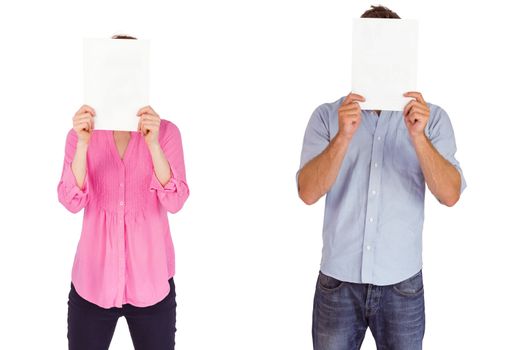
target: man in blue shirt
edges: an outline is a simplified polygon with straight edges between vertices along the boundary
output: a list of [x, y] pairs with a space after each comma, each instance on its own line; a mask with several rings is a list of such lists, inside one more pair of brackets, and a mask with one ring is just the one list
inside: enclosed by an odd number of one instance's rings
[[[420, 92], [406, 92], [404, 96], [413, 98], [402, 111], [383, 111], [361, 110], [359, 103], [365, 101], [365, 97], [352, 93], [334, 102], [320, 105], [311, 116], [306, 129], [297, 180], [299, 196], [307, 204], [313, 204], [326, 194], [322, 258], [314, 299], [312, 330], [314, 349], [333, 350], [359, 349], [369, 326], [379, 349], [393, 349], [406, 350], [421, 349], [425, 326], [424, 299], [422, 272], [422, 234], [424, 211], [425, 184], [440, 203], [451, 207], [458, 201], [466, 183], [459, 163], [455, 158], [456, 147], [453, 129], [447, 113], [439, 106], [426, 102]], [[360, 17], [399, 18], [397, 14], [384, 7], [374, 7]]]

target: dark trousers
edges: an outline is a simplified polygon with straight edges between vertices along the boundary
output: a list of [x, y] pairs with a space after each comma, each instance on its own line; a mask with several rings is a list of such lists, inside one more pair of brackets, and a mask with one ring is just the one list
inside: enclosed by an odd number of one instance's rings
[[68, 326], [67, 335], [70, 350], [107, 350], [110, 345], [118, 319], [123, 315], [126, 319], [135, 350], [173, 350], [175, 345], [176, 319], [176, 313], [175, 288], [173, 278], [169, 278], [170, 292], [164, 299], [153, 305], [145, 307], [137, 307], [130, 304], [124, 304], [122, 308], [115, 307], [107, 309], [101, 307], [82, 298], [76, 291], [73, 284], [69, 293], [67, 322]]
[[420, 271], [413, 276], [396, 284], [384, 286], [343, 282], [319, 272], [314, 299], [312, 331], [314, 350], [359, 350], [369, 326], [378, 350], [421, 350], [425, 327], [424, 293], [422, 275]]

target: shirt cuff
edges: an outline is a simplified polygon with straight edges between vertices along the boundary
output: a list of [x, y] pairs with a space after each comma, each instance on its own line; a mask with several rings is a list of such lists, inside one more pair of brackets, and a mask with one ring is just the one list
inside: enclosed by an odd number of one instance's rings
[[65, 192], [65, 199], [69, 202], [73, 201], [76, 197], [80, 198], [85, 196], [89, 191], [89, 184], [88, 171], [86, 171], [83, 187], [81, 189], [77, 184], [76, 179], [72, 170], [71, 166], [72, 164], [66, 161], [65, 165], [64, 176], [63, 180]]
[[169, 180], [164, 187], [157, 178], [154, 171], [153, 172], [152, 177], [151, 179], [149, 188], [150, 192], [158, 191], [166, 193], [170, 193], [177, 192], [177, 181], [173, 172], [172, 170], [172, 175]]
[[460, 190], [460, 194], [462, 193], [467, 186], [467, 184], [463, 174], [462, 170], [459, 166], [455, 165], [454, 165], [458, 172], [459, 172], [461, 181]]

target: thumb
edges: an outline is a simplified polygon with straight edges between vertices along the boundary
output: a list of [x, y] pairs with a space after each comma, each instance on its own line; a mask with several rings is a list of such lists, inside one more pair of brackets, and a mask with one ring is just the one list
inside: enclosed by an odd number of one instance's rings
[[345, 98], [342, 104], [345, 105], [346, 105], [355, 101], [365, 102], [365, 98], [362, 96], [358, 94], [351, 92], [345, 97]]

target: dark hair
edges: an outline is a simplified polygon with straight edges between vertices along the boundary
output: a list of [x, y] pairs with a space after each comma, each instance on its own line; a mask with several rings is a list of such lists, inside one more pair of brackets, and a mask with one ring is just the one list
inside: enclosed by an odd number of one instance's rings
[[372, 8], [364, 12], [361, 16], [361, 18], [395, 18], [400, 19], [399, 15], [386, 7], [380, 5], [376, 6], [371, 5]]
[[121, 34], [117, 34], [112, 36], [112, 39], [132, 39], [137, 40], [137, 38], [132, 36]]

